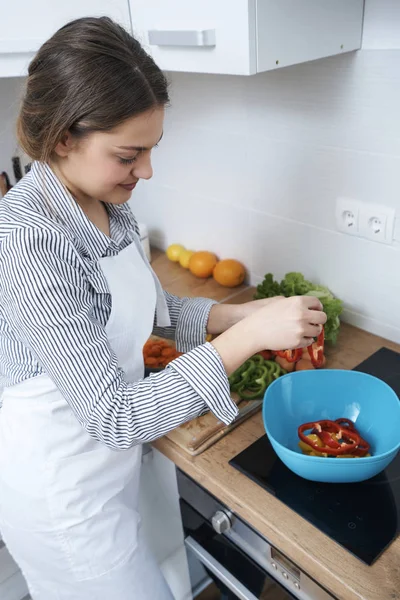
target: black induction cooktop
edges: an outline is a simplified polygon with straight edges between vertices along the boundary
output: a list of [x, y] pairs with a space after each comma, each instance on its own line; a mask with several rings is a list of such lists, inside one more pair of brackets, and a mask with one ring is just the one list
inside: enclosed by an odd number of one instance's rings
[[[367, 481], [353, 484], [331, 484], [311, 482], [300, 477], [289, 470], [276, 455], [266, 435], [258, 440], [231, 460], [230, 464], [261, 486], [368, 565], [372, 564], [396, 537], [400, 531], [400, 452], [384, 472]], [[386, 348], [382, 348], [354, 369], [371, 374], [387, 382], [396, 392], [400, 399], [400, 354]]]

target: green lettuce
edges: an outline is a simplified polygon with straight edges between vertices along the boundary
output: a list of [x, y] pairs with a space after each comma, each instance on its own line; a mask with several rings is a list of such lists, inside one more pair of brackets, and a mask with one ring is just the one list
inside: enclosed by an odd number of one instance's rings
[[254, 296], [255, 299], [260, 299], [273, 297], [281, 295], [281, 291], [280, 284], [274, 280], [273, 276], [270, 272], [269, 274], [265, 275], [263, 282], [257, 286], [257, 290]]
[[267, 298], [281, 295], [287, 297], [299, 295], [304, 295], [315, 296], [321, 301], [324, 311], [327, 315], [327, 322], [325, 326], [325, 340], [332, 343], [336, 343], [340, 327], [340, 318], [343, 308], [343, 304], [341, 300], [335, 297], [327, 287], [321, 285], [317, 285], [305, 279], [301, 273], [295, 272], [289, 272], [280, 283], [276, 281], [271, 273], [265, 275], [263, 282], [257, 286], [256, 292], [254, 296], [255, 299]]

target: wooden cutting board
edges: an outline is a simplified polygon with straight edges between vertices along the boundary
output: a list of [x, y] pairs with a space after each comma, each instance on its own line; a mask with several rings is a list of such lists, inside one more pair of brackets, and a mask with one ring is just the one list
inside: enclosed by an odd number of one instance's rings
[[262, 408], [262, 400], [244, 401], [240, 401], [236, 394], [232, 394], [232, 399], [238, 404], [239, 414], [233, 423], [226, 425], [215, 417], [211, 412], [190, 421], [171, 431], [165, 436], [189, 454], [193, 456], [198, 455], [212, 445], [246, 419]]
[[[187, 422], [166, 434], [166, 437], [180, 447], [184, 451], [193, 456], [198, 455], [212, 445], [242, 422], [260, 409], [262, 405], [262, 399], [249, 401], [241, 401], [237, 394], [232, 393], [231, 397], [238, 406], [239, 413], [234, 422], [227, 426], [221, 421], [216, 418], [211, 412]], [[152, 335], [151, 339], [157, 340], [158, 339], [163, 339]], [[168, 340], [172, 347], [174, 347], [174, 342]]]

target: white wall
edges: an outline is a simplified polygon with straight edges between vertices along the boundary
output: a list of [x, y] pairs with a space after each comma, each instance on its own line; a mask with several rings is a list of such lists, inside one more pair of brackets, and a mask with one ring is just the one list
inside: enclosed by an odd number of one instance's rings
[[[168, 112], [164, 138], [154, 153], [154, 179], [139, 185], [132, 198], [132, 205], [139, 219], [148, 224], [153, 242], [164, 249], [170, 242], [180, 242], [194, 249], [210, 249], [222, 257], [237, 257], [248, 267], [252, 283], [256, 283], [270, 270], [279, 277], [292, 270], [302, 271], [307, 277], [326, 284], [345, 301], [347, 320], [400, 343], [400, 50], [375, 48], [400, 47], [400, 3], [395, 0], [367, 0], [364, 45], [373, 49], [284, 69], [248, 78], [183, 74], [172, 74], [172, 106]], [[337, 196], [346, 196], [365, 202], [380, 203], [397, 209], [396, 243], [387, 246], [340, 234], [336, 230], [334, 213]]]

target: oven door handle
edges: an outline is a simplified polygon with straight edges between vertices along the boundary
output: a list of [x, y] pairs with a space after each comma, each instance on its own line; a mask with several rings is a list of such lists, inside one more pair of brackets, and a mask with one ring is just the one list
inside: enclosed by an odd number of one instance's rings
[[237, 579], [207, 551], [190, 536], [185, 539], [185, 545], [200, 561], [210, 571], [233, 593], [241, 600], [258, 600], [254, 594], [253, 594]]

